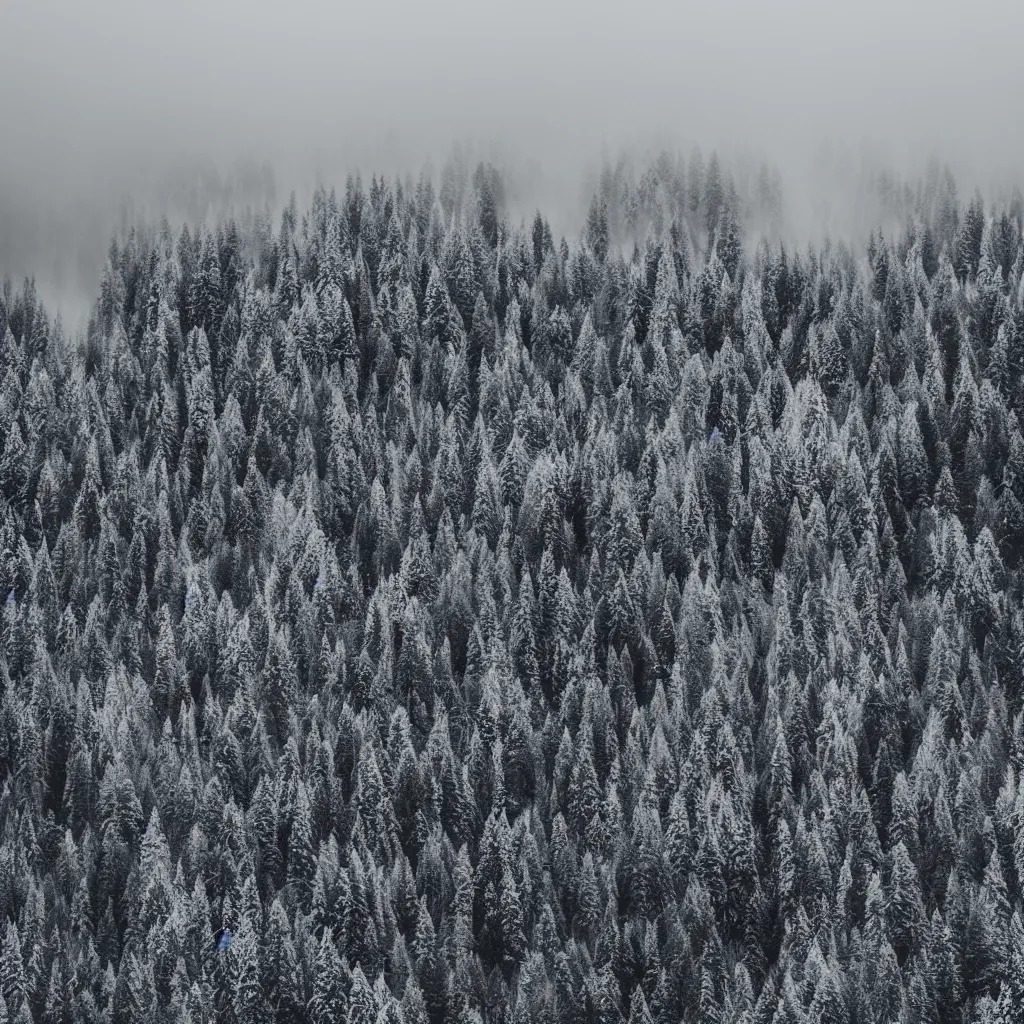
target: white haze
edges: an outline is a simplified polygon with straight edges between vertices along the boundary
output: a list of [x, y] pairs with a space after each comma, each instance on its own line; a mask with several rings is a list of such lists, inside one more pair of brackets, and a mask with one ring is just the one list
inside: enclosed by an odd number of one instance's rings
[[439, 169], [457, 139], [517, 172], [523, 208], [542, 203], [562, 230], [573, 230], [583, 182], [602, 159], [629, 152], [641, 159], [662, 147], [688, 155], [692, 146], [774, 162], [783, 173], [788, 215], [804, 233], [840, 224], [857, 175], [868, 161], [916, 175], [932, 154], [949, 163], [964, 185], [990, 191], [1020, 180], [1024, 145], [1017, 113], [1023, 86], [1024, 5], [1008, 0], [864, 0], [842, 4], [827, 0], [713, 0], [705, 3], [532, 0], [500, 4], [482, 0], [351, 2], [235, 0], [0, 0], [0, 276], [34, 274], [44, 295], [78, 318], [94, 291], [107, 240], [131, 196], [137, 210], [196, 214], [197, 185], [213, 172], [231, 181], [231, 200], [263, 202], [269, 196], [259, 168], [273, 167], [275, 208], [293, 187], [305, 194], [316, 179], [341, 185], [348, 170], [417, 173], [428, 158]]

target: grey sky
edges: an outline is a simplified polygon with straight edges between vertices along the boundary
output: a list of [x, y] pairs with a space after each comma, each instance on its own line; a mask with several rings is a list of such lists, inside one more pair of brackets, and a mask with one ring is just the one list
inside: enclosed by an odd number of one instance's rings
[[935, 152], [960, 172], [983, 181], [1006, 177], [1024, 163], [1024, 138], [1016, 111], [1024, 91], [1024, 5], [1012, 0], [863, 0], [841, 4], [827, 0], [718, 0], [714, 2], [517, 0], [514, 4], [463, 0], [352, 2], [233, 0], [0, 0], [0, 272], [48, 274], [47, 265], [67, 254], [32, 239], [57, 237], [44, 225], [79, 223], [78, 236], [92, 238], [126, 189], [139, 193], [169, 165], [246, 156], [271, 162], [280, 186], [307, 183], [317, 171], [332, 179], [352, 165], [418, 170], [428, 155], [440, 164], [454, 137], [472, 138], [518, 163], [539, 160], [549, 177], [576, 187], [582, 162], [626, 146], [718, 147], [763, 152], [795, 176], [811, 166], [808, 155], [825, 144], [855, 155], [867, 145], [899, 168]]

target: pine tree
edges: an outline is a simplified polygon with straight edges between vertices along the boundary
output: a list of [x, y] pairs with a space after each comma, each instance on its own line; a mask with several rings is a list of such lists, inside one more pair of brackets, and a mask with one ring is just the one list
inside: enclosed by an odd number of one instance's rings
[[924, 914], [917, 871], [904, 845], [901, 841], [893, 850], [885, 912], [889, 933], [898, 956], [904, 959], [915, 946], [923, 926]]
[[295, 805], [290, 814], [291, 824], [288, 843], [287, 872], [288, 882], [294, 885], [301, 896], [304, 906], [308, 900], [310, 886], [315, 870], [315, 861], [312, 832], [311, 810], [307, 789], [304, 783], [300, 780], [297, 785]]
[[2, 947], [0, 947], [0, 990], [10, 1011], [16, 1012], [27, 996], [28, 986], [20, 939], [16, 924], [8, 919]]
[[287, 632], [276, 630], [271, 635], [263, 677], [263, 692], [261, 703], [266, 717], [268, 733], [282, 743], [288, 731], [287, 715], [297, 691], [297, 682], [294, 662]]
[[242, 1024], [257, 1024], [264, 1020], [264, 1011], [265, 1007], [260, 980], [260, 966], [258, 956], [256, 935], [251, 927], [246, 927], [234, 938], [231, 950], [234, 957], [233, 970], [234, 993], [232, 1007], [235, 1018]]
[[[346, 1020], [347, 1003], [343, 965], [335, 946], [329, 935], [325, 933], [321, 939], [315, 957], [312, 974], [312, 992], [308, 1009], [310, 1020], [317, 1024]], [[278, 1013], [280, 1019], [280, 1007]]]
[[424, 330], [428, 336], [437, 340], [447, 353], [454, 352], [460, 347], [464, 326], [439, 269], [435, 266], [431, 271], [425, 299], [426, 315]]

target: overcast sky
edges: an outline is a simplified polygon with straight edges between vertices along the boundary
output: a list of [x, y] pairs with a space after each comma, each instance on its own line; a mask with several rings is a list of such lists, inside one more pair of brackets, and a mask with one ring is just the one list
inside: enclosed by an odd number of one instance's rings
[[854, 155], [868, 146], [900, 168], [934, 153], [982, 180], [1007, 177], [1024, 164], [1020, 108], [1024, 92], [1024, 5], [1014, 0], [796, 0], [632, 1], [458, 0], [349, 2], [236, 0], [0, 0], [0, 273], [52, 275], [55, 261], [70, 262], [57, 239], [72, 221], [85, 249], [104, 234], [122, 192], [140, 193], [169, 166], [206, 158], [220, 164], [242, 157], [269, 161], [281, 188], [305, 184], [317, 173], [332, 179], [349, 167], [418, 169], [429, 155], [440, 164], [454, 138], [471, 138], [518, 162], [538, 161], [549, 176], [576, 188], [582, 164], [625, 146], [640, 149], [654, 145], [756, 150], [796, 174], [823, 145]]

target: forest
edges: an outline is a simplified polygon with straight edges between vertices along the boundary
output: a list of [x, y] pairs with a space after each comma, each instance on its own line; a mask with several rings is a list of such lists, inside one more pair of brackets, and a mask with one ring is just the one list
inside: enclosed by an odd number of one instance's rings
[[872, 182], [882, 218], [869, 238], [784, 246], [781, 183], [767, 167], [750, 180], [699, 154], [657, 158], [642, 172], [606, 164], [577, 237], [555, 238], [545, 215], [511, 217], [500, 168], [452, 159], [437, 176], [357, 178], [277, 211], [248, 209], [210, 224], [139, 223], [115, 235], [88, 327], [68, 333], [28, 281], [0, 297], [0, 1024], [975, 1024], [1024, 1024], [1024, 199], [970, 194], [937, 165], [918, 180]]

